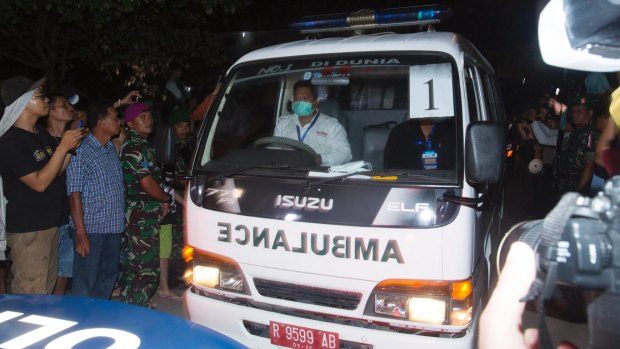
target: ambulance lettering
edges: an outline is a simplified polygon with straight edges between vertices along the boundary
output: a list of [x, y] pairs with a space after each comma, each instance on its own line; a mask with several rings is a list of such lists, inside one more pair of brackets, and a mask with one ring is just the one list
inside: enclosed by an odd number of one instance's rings
[[254, 226], [250, 227], [241, 224], [235, 225], [223, 222], [218, 222], [219, 233], [217, 238], [218, 242], [231, 243], [247, 246], [276, 250], [280, 249], [286, 252], [308, 254], [323, 256], [330, 255], [337, 258], [353, 259], [377, 262], [388, 262], [392, 260], [400, 264], [405, 264], [397, 240], [389, 240], [384, 243], [374, 238], [367, 239], [360, 237], [353, 237], [338, 235], [322, 234], [302, 232], [298, 234], [292, 233], [300, 239], [290, 243], [285, 230]]

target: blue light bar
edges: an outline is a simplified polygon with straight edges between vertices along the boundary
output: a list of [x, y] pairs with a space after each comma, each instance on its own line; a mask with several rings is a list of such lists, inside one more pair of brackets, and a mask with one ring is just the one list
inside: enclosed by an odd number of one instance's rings
[[305, 17], [290, 24], [291, 28], [298, 29], [304, 32], [318, 32], [347, 30], [412, 25], [422, 25], [426, 24], [437, 23], [451, 16], [452, 12], [450, 8], [439, 5], [431, 6], [420, 6], [374, 11], [376, 10], [363, 10], [354, 12], [349, 14], [343, 13], [310, 17]]

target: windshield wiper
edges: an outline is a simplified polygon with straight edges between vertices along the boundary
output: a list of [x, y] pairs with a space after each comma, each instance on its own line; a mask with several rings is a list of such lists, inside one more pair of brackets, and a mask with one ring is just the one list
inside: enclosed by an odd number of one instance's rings
[[431, 173], [416, 173], [402, 172], [404, 173], [400, 174], [408, 179], [430, 180], [437, 181], [443, 183], [448, 183], [453, 182], [453, 179], [442, 178], [432, 174], [432, 170], [430, 170]]
[[344, 174], [313, 181], [308, 181], [303, 185], [302, 186], [302, 190], [305, 192], [309, 191], [314, 187], [316, 187], [329, 182], [340, 180], [356, 175], [361, 174], [361, 172], [366, 172], [364, 171], [356, 171], [354, 172], [344, 173]]
[[302, 169], [297, 169], [290, 165], [253, 165], [241, 167], [218, 174], [211, 177], [206, 180], [206, 183], [209, 183], [213, 181], [217, 181], [222, 182], [225, 178], [253, 169], [265, 169], [288, 170], [298, 170], [302, 171]]
[[[454, 180], [438, 177], [430, 173], [426, 174], [403, 172], [377, 172], [373, 171], [368, 174], [369, 180], [373, 180], [374, 176], [389, 177], [393, 176], [398, 177], [393, 180], [389, 180], [389, 182], [394, 182], [401, 178], [404, 179], [425, 180], [426, 181], [430, 180], [441, 183], [452, 183]], [[314, 181], [308, 181], [302, 186], [302, 190], [307, 191], [313, 188], [329, 182], [345, 179], [352, 176], [362, 174], [367, 171], [355, 171], [357, 172], [346, 173], [342, 175], [326, 178]]]

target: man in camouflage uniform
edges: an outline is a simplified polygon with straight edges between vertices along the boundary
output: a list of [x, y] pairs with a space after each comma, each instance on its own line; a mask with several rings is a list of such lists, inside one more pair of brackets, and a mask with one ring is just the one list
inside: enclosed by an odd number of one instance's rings
[[159, 279], [159, 233], [160, 223], [170, 209], [171, 197], [161, 189], [161, 171], [155, 162], [155, 152], [146, 139], [153, 132], [153, 119], [149, 107], [143, 103], [134, 103], [125, 110], [125, 121], [130, 130], [121, 149], [121, 160], [124, 174], [125, 192], [126, 201], [125, 206], [126, 235], [128, 252], [127, 257], [122, 266], [123, 271], [120, 283], [121, 301], [137, 305], [154, 307], [149, 301], [156, 290]]
[[587, 98], [583, 97], [575, 97], [571, 104], [571, 119], [574, 129], [563, 144], [558, 165], [558, 179], [557, 194], [558, 198], [565, 193], [570, 191], [574, 191], [586, 194], [589, 192], [589, 185], [591, 181], [593, 169], [593, 155], [595, 151], [599, 135], [592, 123], [593, 110]]

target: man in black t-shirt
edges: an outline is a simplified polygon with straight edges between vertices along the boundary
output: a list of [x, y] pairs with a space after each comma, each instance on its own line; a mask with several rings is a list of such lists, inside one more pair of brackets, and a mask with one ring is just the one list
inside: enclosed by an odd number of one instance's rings
[[63, 194], [58, 175], [66, 166], [70, 159], [68, 152], [79, 145], [82, 135], [82, 130], [66, 131], [54, 152], [53, 147], [56, 142], [45, 129], [36, 125], [37, 120], [49, 113], [49, 103], [42, 90], [44, 78], [36, 83], [24, 77], [15, 77], [5, 81], [2, 86], [2, 99], [7, 106], [0, 122], [0, 174], [3, 180], [3, 190], [8, 202], [6, 209], [6, 222], [7, 240], [12, 262], [10, 286], [12, 293], [51, 293], [56, 280], [58, 237], [57, 231], [61, 218], [61, 201]]
[[454, 149], [455, 139], [453, 118], [447, 119], [436, 119], [427, 118], [423, 119], [410, 119], [394, 127], [388, 138], [384, 152], [384, 169], [453, 170], [455, 165]]

